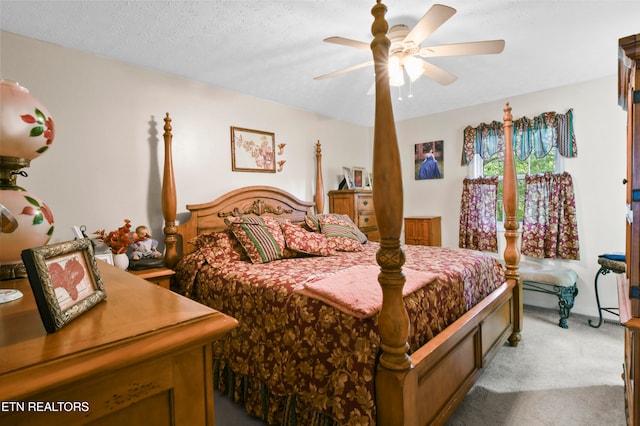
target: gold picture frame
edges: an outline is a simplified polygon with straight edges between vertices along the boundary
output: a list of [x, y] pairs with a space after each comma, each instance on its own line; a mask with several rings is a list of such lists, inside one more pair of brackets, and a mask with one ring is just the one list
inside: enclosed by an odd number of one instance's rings
[[231, 126], [231, 133], [232, 171], [257, 172], [276, 173], [275, 146], [275, 133], [236, 127]]
[[103, 283], [100, 277], [91, 242], [88, 238], [84, 238], [25, 250], [21, 254], [38, 309], [45, 328], [48, 333], [53, 333], [86, 312], [98, 303], [106, 298], [106, 294]]

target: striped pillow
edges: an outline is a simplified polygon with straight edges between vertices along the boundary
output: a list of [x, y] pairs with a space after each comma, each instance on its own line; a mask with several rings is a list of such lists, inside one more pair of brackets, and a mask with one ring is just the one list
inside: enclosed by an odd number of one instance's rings
[[320, 225], [321, 233], [326, 236], [331, 247], [337, 251], [345, 251], [349, 252], [356, 251], [362, 251], [363, 249], [362, 245], [355, 227], [351, 221], [347, 221], [337, 217], [329, 215], [327, 215], [319, 219]]
[[242, 216], [238, 217], [229, 217], [225, 218], [225, 223], [229, 226], [249, 257], [252, 263], [267, 263], [276, 260], [282, 259], [285, 248], [285, 240], [279, 225], [278, 221], [270, 217], [250, 216]]
[[305, 224], [312, 232], [321, 232], [321, 223], [339, 223], [351, 226], [357, 236], [360, 243], [364, 243], [369, 239], [355, 224], [347, 214], [342, 214], [328, 213], [330, 214], [325, 214], [305, 215]]

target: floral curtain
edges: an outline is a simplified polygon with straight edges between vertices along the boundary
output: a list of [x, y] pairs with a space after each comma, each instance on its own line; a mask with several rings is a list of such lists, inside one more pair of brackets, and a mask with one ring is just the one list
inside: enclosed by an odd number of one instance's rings
[[[531, 119], [524, 117], [514, 120], [513, 133], [513, 143], [514, 155], [521, 160], [525, 160], [533, 153], [538, 159], [547, 155], [552, 147], [556, 146], [561, 155], [565, 157], [576, 157], [578, 152], [573, 126], [573, 113], [571, 109], [565, 114], [560, 114], [553, 112], [545, 112]], [[497, 155], [499, 160], [503, 162], [504, 150], [504, 136], [503, 123], [496, 121], [489, 123], [482, 123], [477, 127], [467, 126], [464, 130], [464, 137], [462, 155], [462, 166], [467, 165], [477, 153], [486, 161]]]
[[579, 259], [579, 245], [574, 190], [571, 175], [566, 172], [561, 174], [546, 173], [542, 175], [526, 175], [525, 180], [525, 197], [521, 253], [525, 255], [541, 258]]
[[463, 182], [463, 188], [461, 200], [461, 207], [459, 235], [459, 247], [485, 251], [497, 252], [496, 206], [498, 181], [498, 177], [473, 178], [465, 178]]

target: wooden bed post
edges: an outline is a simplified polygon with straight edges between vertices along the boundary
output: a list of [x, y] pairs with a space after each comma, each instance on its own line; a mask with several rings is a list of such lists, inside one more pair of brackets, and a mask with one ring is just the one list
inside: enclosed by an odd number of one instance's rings
[[513, 329], [509, 339], [510, 345], [516, 347], [521, 340], [522, 321], [523, 317], [522, 291], [522, 283], [519, 276], [518, 269], [520, 255], [517, 242], [518, 238], [518, 230], [517, 211], [518, 197], [512, 138], [513, 140], [513, 126], [511, 108], [508, 103], [504, 109], [504, 132], [505, 150], [504, 165], [503, 188], [503, 198], [506, 217], [504, 224], [505, 230], [506, 246], [504, 254], [506, 269], [506, 276], [508, 280], [515, 280], [516, 284], [513, 293]]
[[409, 319], [404, 304], [402, 294], [405, 278], [402, 269], [405, 259], [405, 255], [400, 245], [400, 239], [403, 217], [403, 194], [401, 165], [391, 101], [387, 64], [389, 55], [390, 40], [386, 36], [388, 24], [384, 17], [387, 7], [378, 0], [371, 12], [374, 17], [372, 28], [373, 40], [371, 44], [375, 67], [376, 101], [373, 158], [373, 171], [376, 183], [373, 189], [374, 208], [380, 235], [380, 247], [376, 255], [377, 261], [381, 268], [378, 280], [383, 292], [383, 300], [378, 322], [382, 350], [376, 374], [376, 390], [377, 420], [379, 425], [416, 425], [416, 418], [405, 418], [407, 411], [404, 406], [412, 403], [405, 396], [417, 389], [417, 380], [411, 372], [412, 368], [411, 359], [408, 354]]
[[324, 192], [322, 171], [321, 160], [322, 155], [321, 150], [321, 145], [319, 139], [316, 144], [316, 182], [315, 191], [316, 189], [315, 198], [315, 207], [316, 213], [320, 214], [324, 213], [324, 203], [325, 197]]
[[165, 147], [164, 154], [164, 169], [162, 189], [162, 208], [165, 225], [164, 229], [165, 239], [165, 262], [166, 266], [172, 269], [175, 267], [179, 259], [177, 249], [177, 228], [175, 222], [177, 209], [175, 181], [174, 176], [172, 158], [172, 134], [171, 119], [167, 111], [165, 119], [164, 134], [163, 133]]

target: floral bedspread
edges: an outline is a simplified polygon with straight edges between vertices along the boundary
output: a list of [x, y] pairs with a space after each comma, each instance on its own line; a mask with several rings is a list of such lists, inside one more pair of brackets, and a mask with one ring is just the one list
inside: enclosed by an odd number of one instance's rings
[[[197, 301], [234, 317], [239, 321], [239, 326], [213, 345], [216, 387], [244, 405], [248, 413], [262, 418], [270, 424], [329, 425], [375, 425], [374, 367], [380, 341], [377, 331], [377, 314], [363, 320], [353, 317], [315, 299], [298, 294], [294, 288], [310, 276], [343, 269], [356, 265], [376, 265], [375, 254], [379, 245], [368, 241], [363, 252], [344, 253], [334, 256], [285, 259], [263, 264], [255, 264], [245, 261], [230, 262], [224, 266], [207, 264], [197, 251], [185, 257], [179, 265], [175, 290]], [[405, 268], [437, 273], [438, 279], [404, 299], [410, 320], [410, 349], [414, 351], [453, 322], [471, 307], [505, 281], [504, 271], [496, 260], [477, 251], [419, 246], [403, 246], [406, 256]]]

